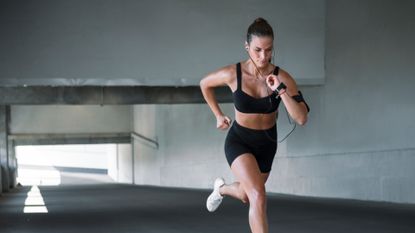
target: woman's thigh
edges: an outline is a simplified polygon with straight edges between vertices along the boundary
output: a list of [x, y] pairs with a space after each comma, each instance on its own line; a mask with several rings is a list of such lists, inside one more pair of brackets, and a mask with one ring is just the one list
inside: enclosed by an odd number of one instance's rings
[[245, 192], [252, 189], [263, 189], [270, 173], [261, 173], [257, 162], [254, 156], [248, 152], [237, 157], [233, 162], [231, 166], [231, 169], [236, 178], [244, 188]]

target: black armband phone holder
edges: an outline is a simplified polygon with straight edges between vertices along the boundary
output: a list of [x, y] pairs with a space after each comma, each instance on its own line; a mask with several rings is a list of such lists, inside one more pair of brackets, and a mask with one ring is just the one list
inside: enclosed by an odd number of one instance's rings
[[295, 101], [299, 103], [302, 102], [305, 104], [308, 112], [310, 111], [310, 109], [308, 105], [305, 101], [301, 92], [299, 90], [299, 94], [291, 97], [295, 100]]

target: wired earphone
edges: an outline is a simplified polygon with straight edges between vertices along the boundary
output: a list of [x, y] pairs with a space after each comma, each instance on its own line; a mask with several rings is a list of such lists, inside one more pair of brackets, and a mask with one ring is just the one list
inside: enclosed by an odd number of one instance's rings
[[[287, 117], [289, 124], [293, 126], [291, 130], [280, 140], [275, 140], [271, 137], [270, 137], [266, 131], [265, 132], [268, 138], [272, 141], [276, 142], [281, 143], [291, 135], [296, 128], [297, 125], [294, 120], [293, 122], [290, 117], [287, 109], [285, 107], [286, 111]], [[250, 55], [248, 49], [249, 51], [249, 46], [247, 45], [245, 46], [248, 56], [253, 64], [256, 71], [264, 80], [265, 78], [264, 86], [265, 84], [266, 88], [269, 97], [270, 109], [272, 106], [272, 102], [271, 98], [272, 98], [270, 93], [269, 92], [269, 88], [266, 82], [266, 77], [262, 74], [254, 61]], [[275, 64], [275, 51], [273, 47], [272, 52], [272, 56], [270, 60], [271, 63]], [[278, 77], [277, 75], [278, 82], [279, 81], [280, 81]], [[278, 96], [277, 98], [282, 98]], [[277, 113], [277, 118], [278, 116], [278, 111]]]

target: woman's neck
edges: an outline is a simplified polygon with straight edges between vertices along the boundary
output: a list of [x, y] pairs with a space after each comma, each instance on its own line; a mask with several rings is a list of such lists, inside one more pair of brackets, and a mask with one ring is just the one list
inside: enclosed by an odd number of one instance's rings
[[268, 66], [262, 68], [257, 66], [253, 61], [252, 59], [248, 59], [247, 63], [249, 72], [258, 78], [267, 78], [265, 77], [269, 75], [269, 65], [266, 65]]

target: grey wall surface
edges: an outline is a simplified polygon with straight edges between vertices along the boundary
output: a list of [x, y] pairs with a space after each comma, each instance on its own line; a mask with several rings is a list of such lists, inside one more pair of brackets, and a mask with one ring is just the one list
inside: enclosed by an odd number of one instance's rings
[[[134, 106], [134, 131], [149, 138], [155, 139], [159, 143], [160, 147], [156, 149], [135, 141], [134, 148], [136, 167], [135, 180], [137, 184], [145, 184], [180, 187], [188, 187], [207, 188], [214, 176], [226, 170], [222, 147], [221, 147], [225, 134], [224, 132], [220, 133], [215, 131], [213, 115], [208, 110], [206, 105], [194, 104], [188, 105], [138, 105]], [[227, 103], [228, 109], [233, 107]], [[229, 171], [227, 176], [230, 177]]]
[[19, 105], [11, 107], [11, 134], [78, 134], [111, 133], [127, 133], [131, 132], [132, 124], [132, 107], [128, 105], [122, 105], [118, 106], [114, 105], [110, 106], [104, 105], [105, 106], [87, 105], [78, 106], [64, 105], [40, 105], [36, 106]]
[[0, 105], [0, 194], [4, 191], [8, 191], [9, 179], [8, 173], [9, 171], [8, 163], [8, 159], [7, 130], [7, 107], [2, 105]]
[[8, 142], [8, 154], [9, 160], [8, 158], [9, 178], [9, 187], [12, 188], [16, 187], [17, 183], [18, 168], [17, 159], [16, 155], [15, 150], [14, 142], [13, 141], [9, 139]]
[[201, 76], [226, 64], [237, 62], [237, 58], [243, 56], [245, 35], [248, 26], [258, 15], [266, 18], [274, 27], [276, 34], [277, 59], [280, 64], [288, 68], [297, 77], [299, 82], [307, 84], [323, 83], [325, 75], [324, 70], [324, 52], [325, 0], [259, 0], [197, 1], [175, 0], [125, 0], [121, 1], [101, 0], [45, 0], [40, 2], [32, 0], [2, 0], [0, 4], [0, 52], [0, 85], [5, 86], [40, 85], [109, 85], [189, 86], [198, 84]]
[[131, 144], [118, 144], [117, 147], [117, 165], [118, 163], [117, 172], [117, 177], [116, 181], [120, 182], [121, 183], [129, 183], [129, 184], [133, 183], [133, 166], [132, 153], [132, 149]]
[[[415, 203], [415, 132], [415, 107], [414, 102], [415, 70], [412, 63], [415, 59], [415, 48], [412, 43], [415, 39], [415, 2], [386, 0], [382, 1], [362, 0], [339, 1], [327, 1], [326, 30], [326, 83], [321, 86], [299, 86], [311, 107], [308, 124], [298, 128], [285, 142], [280, 144], [271, 176], [267, 184], [268, 191], [298, 195], [317, 196], [411, 203]], [[136, 146], [133, 150], [143, 158], [135, 163], [144, 162], [153, 169], [145, 174], [140, 177], [154, 175], [158, 178], [151, 182], [167, 186], [176, 186], [210, 188], [215, 177], [222, 176], [231, 181], [232, 177], [227, 166], [223, 150], [225, 133], [215, 130], [215, 120], [207, 105], [157, 105], [148, 107], [134, 106], [134, 129], [145, 135], [159, 138], [160, 148], [150, 153], [141, 151]], [[282, 107], [278, 124], [280, 136], [289, 129]], [[232, 115], [233, 107], [229, 104], [222, 105], [224, 112]], [[149, 180], [136, 178], [137, 183], [145, 183]]]
[[9, 191], [10, 188], [14, 188], [16, 185], [17, 166], [17, 162], [14, 147], [12, 141], [8, 139], [9, 134], [10, 114], [10, 106], [0, 105], [0, 193]]
[[[161, 174], [160, 173], [160, 169], [163, 163], [164, 156], [160, 156], [160, 148], [157, 148], [146, 142], [137, 138], [133, 139], [134, 167], [134, 180], [136, 184], [156, 185], [160, 185]], [[137, 133], [145, 137], [163, 145], [164, 144], [163, 140], [167, 140], [166, 135], [163, 134], [165, 122], [163, 122], [163, 115], [159, 113], [159, 107], [156, 105], [136, 105], [133, 109], [133, 128], [134, 126], [133, 132]]]

